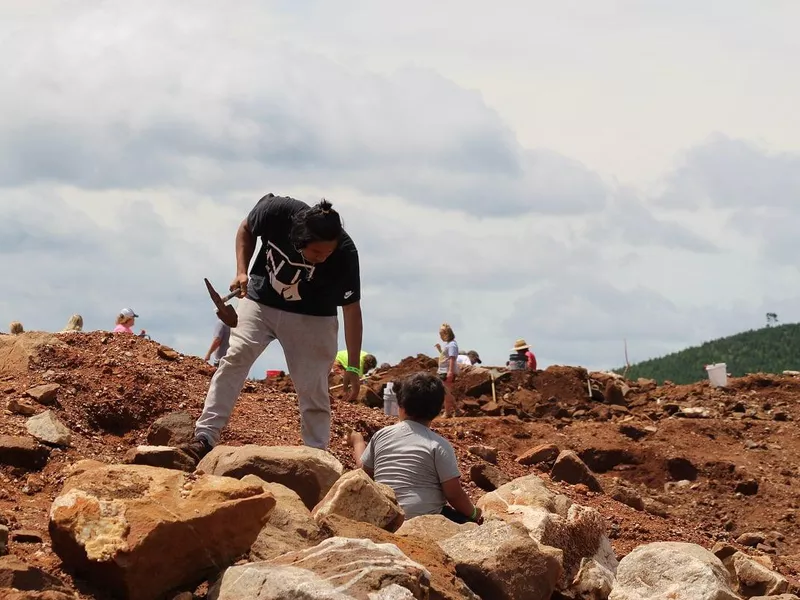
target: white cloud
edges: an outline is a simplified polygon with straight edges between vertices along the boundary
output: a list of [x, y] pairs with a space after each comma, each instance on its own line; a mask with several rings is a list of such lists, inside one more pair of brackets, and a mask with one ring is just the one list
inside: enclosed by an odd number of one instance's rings
[[[562, 362], [606, 367], [620, 364], [623, 337], [638, 360], [762, 323], [764, 311], [778, 311], [782, 321], [800, 319], [800, 273], [794, 260], [794, 233], [800, 222], [797, 134], [780, 148], [759, 138], [776, 130], [755, 95], [741, 101], [763, 109], [764, 124], [748, 109], [739, 128], [727, 116], [714, 124], [725, 133], [712, 137], [694, 114], [684, 116], [691, 82], [701, 79], [686, 47], [664, 52], [673, 39], [658, 22], [686, 24], [671, 8], [609, 8], [583, 3], [578, 22], [563, 7], [533, 3], [510, 13], [476, 4], [436, 5], [423, 21], [414, 5], [293, 3], [143, 2], [135, 5], [111, 1], [43, 4], [40, 12], [9, 2], [0, 30], [7, 54], [17, 58], [0, 76], [0, 214], [0, 318], [22, 320], [29, 328], [60, 329], [73, 312], [82, 312], [89, 328], [110, 327], [119, 308], [132, 304], [154, 337], [192, 353], [204, 355], [215, 316], [201, 279], [225, 289], [234, 272], [234, 230], [260, 196], [270, 191], [310, 201], [326, 195], [340, 211], [362, 254], [366, 348], [384, 361], [431, 350], [440, 322], [452, 322], [463, 349], [476, 348], [487, 362], [503, 363], [516, 336], [532, 340], [542, 363]], [[718, 51], [691, 40], [699, 65], [717, 65], [720, 89], [739, 89]], [[663, 148], [684, 148], [679, 164], [652, 180], [647, 175]], [[284, 364], [276, 346], [257, 364], [254, 373]], [[744, 42], [712, 30], [704, 16], [691, 26], [734, 45]], [[736, 9], [731, 28], [746, 14], [757, 20], [753, 39], [764, 39], [762, 17]], [[622, 162], [632, 181], [615, 177]], [[631, 39], [641, 44], [642, 53], [629, 53]], [[657, 50], [652, 68], [644, 50]], [[652, 116], [668, 112], [663, 124]], [[785, 95], [798, 100], [794, 86]]]

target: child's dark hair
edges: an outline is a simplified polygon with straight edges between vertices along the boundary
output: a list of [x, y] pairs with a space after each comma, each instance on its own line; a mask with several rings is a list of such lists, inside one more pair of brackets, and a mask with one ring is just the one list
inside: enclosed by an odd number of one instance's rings
[[429, 421], [438, 416], [442, 409], [445, 397], [445, 389], [441, 380], [434, 374], [423, 372], [419, 372], [402, 379], [393, 386], [393, 390], [396, 394], [399, 406], [403, 408], [407, 416], [413, 419]]
[[321, 241], [338, 241], [343, 233], [343, 226], [338, 212], [333, 209], [331, 203], [323, 198], [319, 203], [294, 215], [292, 219], [292, 226], [290, 234], [291, 241], [298, 249], [306, 247], [310, 243]]

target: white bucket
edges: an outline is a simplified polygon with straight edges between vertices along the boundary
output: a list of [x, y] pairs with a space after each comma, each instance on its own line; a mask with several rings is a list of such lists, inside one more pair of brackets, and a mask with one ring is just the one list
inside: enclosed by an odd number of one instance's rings
[[709, 380], [712, 387], [725, 387], [727, 384], [727, 368], [726, 363], [716, 363], [718, 364], [708, 365], [705, 367], [708, 373]]

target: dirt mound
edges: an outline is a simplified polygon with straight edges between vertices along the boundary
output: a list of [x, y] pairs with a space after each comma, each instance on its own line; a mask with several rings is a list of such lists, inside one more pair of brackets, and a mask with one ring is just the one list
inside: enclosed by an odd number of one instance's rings
[[[731, 380], [728, 389], [712, 388], [705, 382], [688, 386], [656, 386], [646, 383], [617, 381], [623, 404], [611, 404], [605, 399], [606, 379], [574, 367], [552, 367], [544, 371], [504, 373], [496, 382], [499, 407], [491, 407], [491, 378], [485, 369], [465, 370], [455, 388], [458, 403], [480, 416], [435, 420], [432, 428], [453, 444], [469, 495], [476, 499], [484, 492], [467, 479], [472, 467], [486, 463], [469, 451], [472, 446], [487, 445], [498, 449], [497, 468], [509, 479], [536, 472], [561, 492], [580, 503], [596, 507], [609, 519], [614, 547], [620, 556], [648, 541], [691, 541], [710, 547], [717, 541], [731, 542], [744, 532], [775, 532], [776, 545], [762, 548], [786, 576], [795, 576], [800, 568], [800, 462], [800, 432], [793, 421], [800, 420], [799, 378], [755, 375]], [[11, 553], [75, 586], [48, 544], [47, 517], [52, 500], [62, 487], [65, 469], [84, 458], [119, 463], [130, 447], [146, 442], [146, 431], [156, 418], [180, 409], [198, 417], [214, 370], [198, 358], [167, 351], [157, 343], [129, 335], [87, 334], [28, 335], [21, 348], [33, 348], [1, 382], [2, 409], [24, 398], [29, 388], [44, 383], [59, 384], [55, 403], [47, 407], [73, 431], [73, 446], [52, 451], [45, 467], [38, 472], [0, 464], [0, 523], [7, 523], [12, 534]], [[221, 442], [228, 444], [300, 445], [298, 404], [287, 376], [263, 381], [247, 381]], [[583, 488], [550, 482], [546, 471], [516, 463], [516, 458], [541, 444], [553, 444], [561, 450], [573, 450], [596, 471], [607, 494], [595, 494]], [[368, 435], [396, 421], [378, 409], [337, 401], [334, 395], [331, 452], [349, 469], [355, 464], [343, 437], [352, 426]], [[436, 370], [436, 361], [421, 354], [375, 376], [372, 387], [415, 372]], [[8, 410], [0, 421], [0, 436], [27, 436], [26, 416]], [[12, 535], [18, 531], [39, 533], [43, 543], [16, 543]], [[617, 502], [616, 498], [639, 498], [639, 511]], [[95, 591], [86, 592], [80, 598], [104, 598]], [[38, 412], [46, 409], [30, 399], [24, 400]], [[1, 336], [7, 350], [18, 343]]]
[[165, 353], [157, 343], [128, 335], [97, 333], [60, 335], [62, 343], [45, 346], [39, 351], [37, 368], [46, 371], [48, 381], [60, 384], [63, 390], [61, 405], [66, 423], [81, 429], [101, 431], [120, 435], [148, 426], [156, 418], [168, 412], [182, 408], [191, 397], [203, 398], [213, 370], [198, 358]]

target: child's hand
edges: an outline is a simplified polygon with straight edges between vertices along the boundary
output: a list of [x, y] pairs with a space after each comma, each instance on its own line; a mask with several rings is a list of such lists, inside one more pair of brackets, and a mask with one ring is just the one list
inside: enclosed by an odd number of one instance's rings
[[434, 347], [436, 348], [439, 353], [443, 352], [442, 351], [441, 345], [438, 342]]
[[356, 443], [360, 441], [363, 442], [364, 440], [362, 434], [352, 429], [348, 432], [346, 440], [348, 445], [352, 448], [356, 445]]

